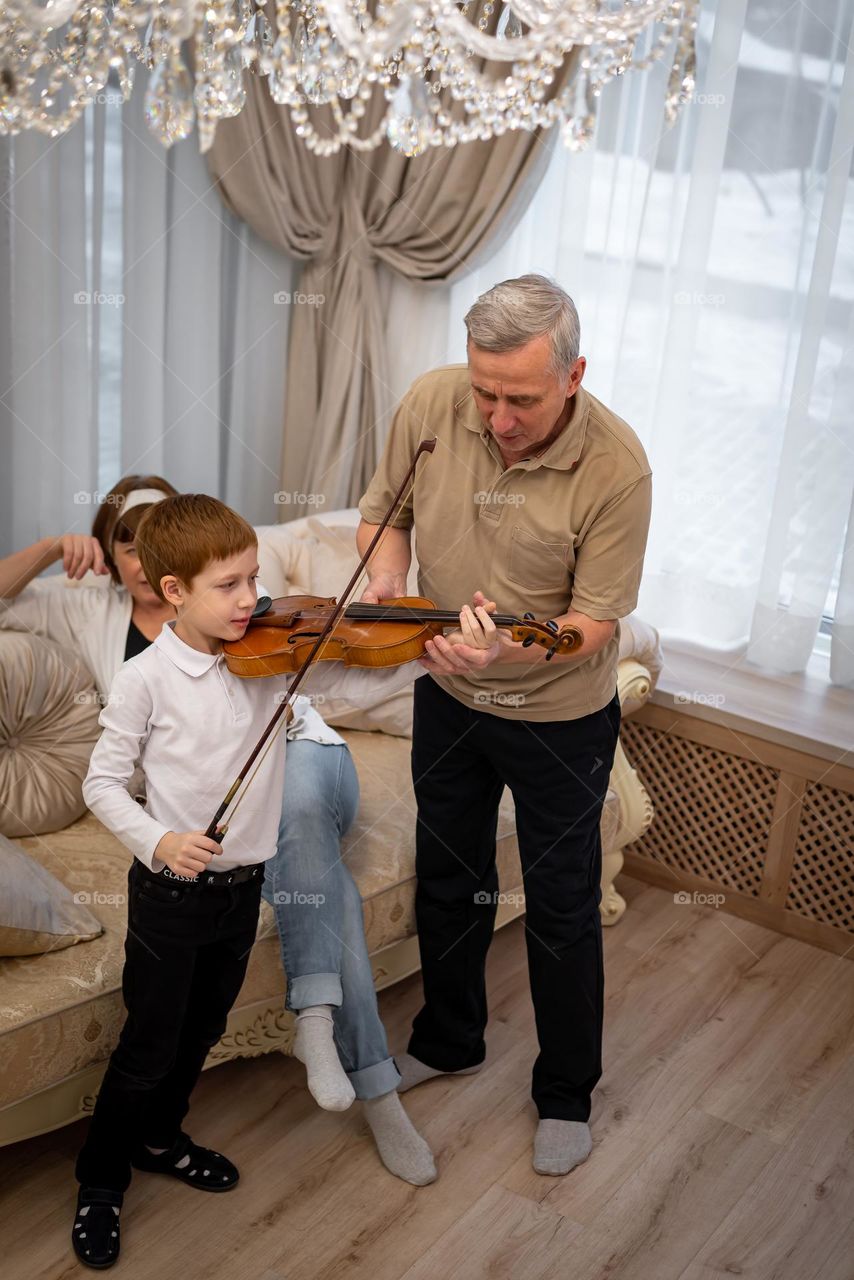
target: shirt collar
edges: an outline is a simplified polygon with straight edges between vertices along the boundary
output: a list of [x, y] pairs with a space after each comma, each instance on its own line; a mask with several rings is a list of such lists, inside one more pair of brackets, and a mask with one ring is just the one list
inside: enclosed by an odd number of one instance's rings
[[[585, 441], [590, 408], [589, 394], [580, 386], [574, 396], [571, 416], [565, 428], [554, 442], [542, 453], [524, 462], [528, 469], [534, 469], [539, 466], [546, 466], [556, 469], [571, 470], [576, 467], [581, 458]], [[474, 400], [474, 394], [470, 391], [454, 404], [455, 418], [468, 429], [477, 433], [488, 443], [494, 438], [483, 423]]]
[[153, 643], [180, 669], [190, 676], [198, 677], [210, 670], [220, 658], [221, 654], [206, 654], [188, 645], [175, 634], [175, 621], [167, 621]]

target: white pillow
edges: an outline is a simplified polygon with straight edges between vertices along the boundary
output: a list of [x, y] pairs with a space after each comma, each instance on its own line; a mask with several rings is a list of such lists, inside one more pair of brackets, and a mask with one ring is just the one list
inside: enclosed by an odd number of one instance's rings
[[0, 834], [0, 956], [28, 956], [61, 949], [98, 937], [105, 930], [97, 918], [72, 895], [71, 891], [35, 860]]

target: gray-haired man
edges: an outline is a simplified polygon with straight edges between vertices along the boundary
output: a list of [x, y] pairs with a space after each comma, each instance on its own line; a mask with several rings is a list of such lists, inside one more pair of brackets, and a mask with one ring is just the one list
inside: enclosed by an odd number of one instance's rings
[[[579, 320], [570, 296], [545, 277], [531, 275], [500, 283], [479, 298], [466, 316], [468, 364], [433, 370], [415, 381], [395, 415], [380, 465], [360, 503], [359, 550], [366, 548], [421, 439], [437, 436], [435, 452], [417, 471], [412, 492], [372, 559], [365, 600], [404, 595], [413, 527], [418, 541], [419, 591], [444, 609], [463, 610], [461, 630], [428, 643], [423, 664], [430, 676], [416, 681], [412, 765], [417, 804], [416, 908], [425, 1002], [415, 1020], [407, 1054], [398, 1057], [402, 1090], [438, 1074], [475, 1072], [484, 1061], [487, 1013], [484, 970], [496, 912], [495, 844], [498, 804], [505, 784], [513, 793], [526, 899], [526, 944], [540, 1052], [534, 1064], [532, 1094], [540, 1116], [533, 1165], [541, 1173], [564, 1174], [589, 1155], [591, 1094], [601, 1075], [604, 975], [599, 911], [601, 862], [599, 823], [620, 726], [616, 677], [621, 619], [636, 607], [650, 516], [652, 470], [633, 430], [581, 387], [587, 360], [579, 354]], [[580, 626], [585, 644], [575, 654], [547, 661], [545, 649], [515, 644], [489, 621], [496, 604], [501, 612]]]

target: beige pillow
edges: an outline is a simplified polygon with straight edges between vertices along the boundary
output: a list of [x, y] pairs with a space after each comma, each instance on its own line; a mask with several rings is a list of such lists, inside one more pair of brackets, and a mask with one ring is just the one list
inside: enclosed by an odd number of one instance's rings
[[0, 956], [27, 956], [61, 949], [98, 937], [105, 930], [86, 906], [76, 901], [72, 893], [49, 872], [8, 839], [0, 834]]
[[295, 535], [290, 525], [255, 526], [259, 547], [259, 581], [276, 597], [309, 593], [310, 587], [312, 540]]
[[100, 707], [92, 677], [80, 659], [52, 641], [23, 632], [3, 631], [0, 635], [0, 833], [9, 836], [24, 836], [59, 830], [76, 820], [85, 810], [81, 789], [93, 747], [99, 735], [98, 719]]

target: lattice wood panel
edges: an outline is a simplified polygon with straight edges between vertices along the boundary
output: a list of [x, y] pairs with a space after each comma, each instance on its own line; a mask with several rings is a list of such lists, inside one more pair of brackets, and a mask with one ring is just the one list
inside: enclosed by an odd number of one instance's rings
[[652, 798], [655, 816], [650, 827], [632, 847], [639, 855], [758, 897], [779, 775], [775, 769], [656, 729], [632, 719], [624, 720], [620, 737], [628, 757]]
[[786, 907], [817, 920], [843, 929], [854, 930], [854, 795], [818, 783], [807, 785], [804, 796]]

